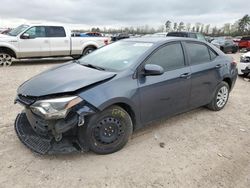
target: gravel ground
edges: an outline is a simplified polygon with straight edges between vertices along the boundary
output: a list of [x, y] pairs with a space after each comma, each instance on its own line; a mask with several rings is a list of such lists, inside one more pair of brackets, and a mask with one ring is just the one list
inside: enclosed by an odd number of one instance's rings
[[[13, 104], [17, 87], [23, 82], [33, 76], [61, 62], [47, 61], [30, 61], [28, 62], [19, 62], [8, 68], [0, 68], [0, 158], [0, 187], [90, 187], [210, 187], [222, 187], [231, 188], [240, 187], [245, 188], [250, 187], [250, 93], [250, 83], [239, 77], [237, 81], [235, 87], [230, 96], [227, 106], [221, 112], [214, 112], [201, 108], [153, 124], [135, 133], [130, 141], [123, 150], [109, 155], [96, 155], [91, 153], [51, 156], [41, 156], [34, 154], [18, 141], [13, 126], [16, 115], [22, 110], [21, 106]], [[239, 55], [235, 54], [235, 59], [239, 61]]]

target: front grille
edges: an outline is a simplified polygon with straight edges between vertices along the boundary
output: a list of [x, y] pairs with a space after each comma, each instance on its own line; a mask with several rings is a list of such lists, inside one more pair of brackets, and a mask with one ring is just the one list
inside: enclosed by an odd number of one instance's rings
[[16, 99], [16, 100], [14, 101], [19, 102], [24, 105], [28, 106], [32, 104], [36, 101], [36, 98], [32, 97], [24, 96], [20, 94], [19, 94]]
[[36, 134], [30, 125], [25, 114], [23, 113], [22, 113], [18, 115], [18, 116], [15, 123], [15, 129], [18, 136], [21, 142], [33, 151], [40, 154], [44, 154], [48, 152], [51, 148], [51, 144], [52, 138], [48, 136], [43, 136]]
[[17, 134], [18, 137], [23, 144], [34, 152], [40, 154], [63, 154], [75, 152], [81, 152], [88, 151], [88, 149], [87, 145], [79, 142], [77, 137], [71, 137], [63, 136], [62, 140], [58, 142], [55, 141], [54, 138], [49, 135], [40, 135], [35, 132], [32, 128], [29, 122], [25, 113], [22, 113], [17, 116], [15, 123], [15, 130]]

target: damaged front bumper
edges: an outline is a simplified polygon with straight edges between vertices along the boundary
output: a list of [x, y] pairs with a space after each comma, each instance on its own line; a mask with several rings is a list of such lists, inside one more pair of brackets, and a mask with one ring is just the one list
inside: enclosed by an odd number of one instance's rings
[[84, 128], [85, 118], [89, 115], [96, 113], [92, 109], [85, 105], [78, 105], [71, 109], [71, 110], [65, 119], [60, 119], [46, 120], [35, 114], [30, 110], [29, 106], [25, 105], [25, 110], [17, 116], [15, 123], [15, 130], [21, 142], [30, 149], [34, 152], [40, 154], [63, 154], [75, 152], [81, 152], [88, 151], [88, 146], [80, 139], [82, 141], [79, 141], [79, 136], [78, 132], [80, 128]]

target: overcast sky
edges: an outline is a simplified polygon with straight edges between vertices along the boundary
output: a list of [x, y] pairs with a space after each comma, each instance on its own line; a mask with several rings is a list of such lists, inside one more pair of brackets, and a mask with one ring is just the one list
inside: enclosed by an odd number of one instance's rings
[[164, 24], [166, 20], [170, 20], [174, 22], [178, 22], [182, 21], [192, 23], [200, 22], [205, 24], [210, 23], [214, 25], [220, 26], [224, 23], [233, 22], [242, 17], [246, 14], [250, 14], [249, 4], [249, 0], [209, 0], [205, 1], [201, 0], [125, 0], [123, 1], [115, 0], [35, 0], [1, 0], [0, 5], [0, 27], [12, 26], [16, 26], [22, 23], [35, 22], [52, 22], [65, 23], [73, 27], [81, 27], [86, 28], [95, 26], [108, 27], [141, 26], [147, 24], [150, 26], [158, 27], [159, 25]]

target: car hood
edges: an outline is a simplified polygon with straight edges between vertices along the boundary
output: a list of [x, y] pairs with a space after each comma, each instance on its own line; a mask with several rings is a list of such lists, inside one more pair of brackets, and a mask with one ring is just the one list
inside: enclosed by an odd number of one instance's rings
[[31, 96], [36, 97], [62, 93], [73, 92], [77, 90], [108, 79], [114, 77], [117, 73], [111, 72], [101, 71], [83, 66], [77, 63], [67, 63], [54, 68], [53, 68], [42, 73], [38, 75], [23, 83], [18, 89], [17, 93], [26, 96]]
[[0, 42], [11, 42], [16, 41], [17, 38], [13, 36], [6, 35], [0, 34]]

